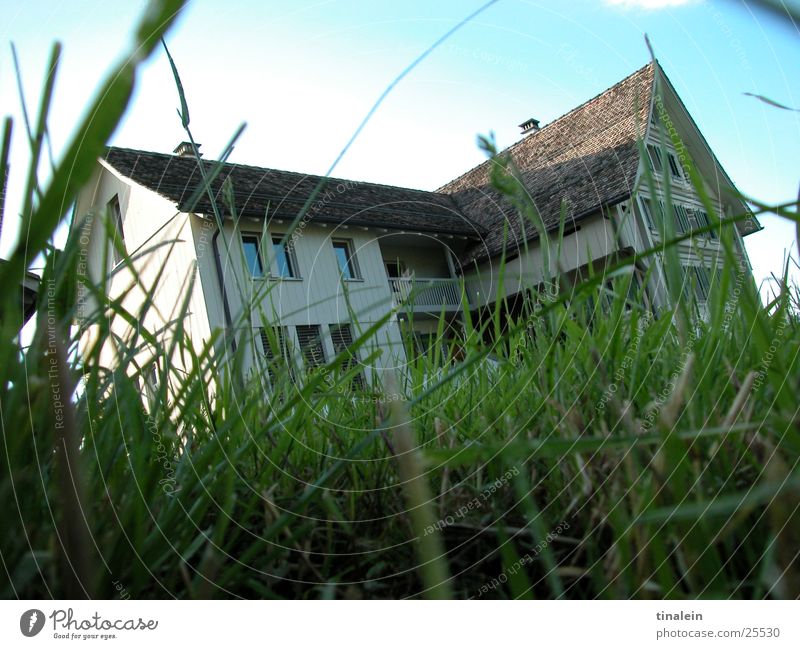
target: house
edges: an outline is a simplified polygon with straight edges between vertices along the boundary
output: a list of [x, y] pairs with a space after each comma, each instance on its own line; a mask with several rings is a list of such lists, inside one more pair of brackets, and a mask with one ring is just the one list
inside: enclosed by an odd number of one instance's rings
[[[199, 344], [221, 330], [225, 347], [249, 346], [248, 355], [254, 359], [286, 354], [307, 367], [319, 366], [347, 347], [362, 329], [379, 326], [371, 349], [358, 350], [367, 374], [399, 364], [405, 356], [403, 328], [422, 340], [436, 332], [442, 318], [456, 328], [464, 307], [477, 313], [500, 297], [512, 300], [558, 275], [572, 277], [658, 245], [666, 217], [678, 234], [713, 223], [688, 180], [689, 164], [695, 165], [718, 215], [743, 214], [747, 209], [658, 63], [653, 62], [543, 128], [532, 118], [523, 124], [523, 138], [507, 149], [549, 233], [563, 229], [559, 256], [546, 253], [545, 239], [490, 184], [491, 159], [433, 192], [198, 159], [186, 142], [170, 154], [111, 147], [99, 161], [92, 181], [77, 200], [75, 227], [88, 228], [87, 271], [94, 281], [106, 283], [110, 296], [121, 294], [131, 279], [115, 269], [121, 258], [97, 224], [108, 223], [135, 262], [145, 285], [154, 284], [153, 307], [144, 325], [157, 332], [169, 322], [193, 279], [185, 330]], [[712, 231], [683, 242], [678, 249], [681, 261], [702, 304], [720, 253], [718, 236]], [[646, 295], [654, 308], [667, 303], [662, 259], [649, 257], [637, 263], [637, 274], [652, 266]], [[748, 278], [751, 270], [741, 238], [761, 228], [754, 217], [736, 224], [735, 245]], [[665, 216], [660, 209], [667, 181], [676, 208]], [[645, 168], [654, 171], [655, 185], [645, 182]], [[500, 259], [505, 264], [503, 283], [497, 282]], [[309, 200], [307, 214], [295, 225], [295, 219]], [[134, 304], [144, 296], [133, 292], [125, 298]], [[380, 320], [394, 306], [397, 313], [386, 322]], [[215, 201], [202, 190], [205, 176]], [[244, 306], [256, 304], [255, 314]]]

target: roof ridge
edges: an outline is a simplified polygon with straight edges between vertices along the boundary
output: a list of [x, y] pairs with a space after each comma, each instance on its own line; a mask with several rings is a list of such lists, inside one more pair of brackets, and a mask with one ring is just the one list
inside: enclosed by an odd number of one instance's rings
[[[653, 60], [628, 75], [580, 104], [572, 108], [536, 131], [527, 135], [508, 146], [498, 153], [498, 155], [511, 151], [520, 145], [531, 140], [550, 127], [563, 120], [592, 102], [605, 95], [648, 68], [654, 65], [658, 65], [657, 60]], [[444, 190], [444, 188], [455, 183], [490, 161], [490, 158], [479, 163], [435, 190], [436, 192], [446, 194], [451, 193]]]

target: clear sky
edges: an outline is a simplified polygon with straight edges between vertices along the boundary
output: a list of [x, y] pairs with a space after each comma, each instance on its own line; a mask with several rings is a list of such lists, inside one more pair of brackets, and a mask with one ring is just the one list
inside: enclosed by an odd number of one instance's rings
[[[744, 193], [768, 202], [795, 200], [800, 182], [800, 113], [777, 109], [744, 94], [761, 94], [788, 106], [800, 107], [800, 33], [790, 25], [759, 9], [754, 3], [671, 0], [590, 0], [550, 1], [500, 0], [443, 45], [396, 87], [334, 173], [338, 176], [433, 190], [484, 159], [475, 142], [476, 135], [494, 131], [502, 147], [520, 138], [517, 125], [530, 116], [546, 124], [650, 61], [643, 37], [647, 32], [662, 65], [728, 173]], [[241, 122], [249, 124], [232, 157], [232, 161], [311, 173], [325, 172], [376, 98], [401, 70], [450, 27], [483, 3], [479, 1], [329, 1], [192, 0], [167, 39], [185, 85], [195, 137], [208, 157], [216, 156]], [[15, 116], [11, 185], [0, 252], [6, 254], [17, 234], [19, 198], [27, 156], [9, 42], [17, 44], [27, 101], [35, 107], [51, 43], [58, 38], [64, 46], [50, 126], [55, 154], [59, 154], [104, 73], [127, 48], [134, 23], [147, 3], [128, 0], [0, 0], [2, 49], [0, 53], [0, 113]], [[169, 153], [184, 137], [176, 110], [178, 100], [166, 58], [160, 50], [145, 67], [128, 113], [110, 143]], [[758, 279], [779, 271], [785, 250], [797, 251], [792, 223], [764, 217], [765, 231], [747, 238], [747, 248]]]

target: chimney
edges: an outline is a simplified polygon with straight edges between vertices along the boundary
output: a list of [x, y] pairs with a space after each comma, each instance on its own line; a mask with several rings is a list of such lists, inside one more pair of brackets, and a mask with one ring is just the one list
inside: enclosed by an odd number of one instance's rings
[[531, 132], [536, 132], [540, 130], [539, 121], [533, 118], [529, 118], [529, 119], [519, 125], [522, 134], [527, 134]]
[[[183, 157], [194, 157], [194, 153], [191, 142], [183, 141], [175, 148], [173, 152], [178, 156]], [[197, 151], [199, 156], [203, 156], [200, 152], [201, 144], [196, 144]]]

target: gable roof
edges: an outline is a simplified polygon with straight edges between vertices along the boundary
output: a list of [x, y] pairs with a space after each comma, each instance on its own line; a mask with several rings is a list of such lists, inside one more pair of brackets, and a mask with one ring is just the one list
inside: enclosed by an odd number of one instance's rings
[[[525, 186], [534, 202], [547, 229], [559, 227], [562, 200], [566, 202], [567, 214], [574, 222], [609, 205], [625, 200], [633, 193], [640, 157], [637, 140], [644, 137], [648, 122], [654, 78], [654, 63], [650, 63], [600, 94], [506, 149], [519, 169]], [[487, 235], [481, 243], [466, 251], [461, 263], [480, 261], [502, 252], [507, 225], [506, 252], [512, 252], [537, 234], [531, 223], [521, 223], [521, 215], [490, 185], [489, 172], [494, 161], [488, 160], [438, 190], [452, 196], [463, 214], [487, 228]]]
[[[451, 196], [446, 194], [349, 180], [329, 178], [306, 214], [312, 222], [380, 227], [461, 235], [478, 238], [485, 234], [484, 228], [462, 214]], [[249, 217], [294, 220], [322, 177], [266, 168], [224, 162], [221, 171], [211, 183], [212, 192], [221, 209], [225, 204], [222, 198], [223, 182], [229, 178], [232, 182], [237, 215]], [[174, 202], [179, 210], [211, 215], [213, 211], [207, 192], [203, 192], [195, 206], [188, 205], [196, 189], [202, 184], [200, 169], [196, 158], [115, 147], [108, 147], [103, 159], [120, 174]], [[201, 160], [207, 174], [218, 162]]]

